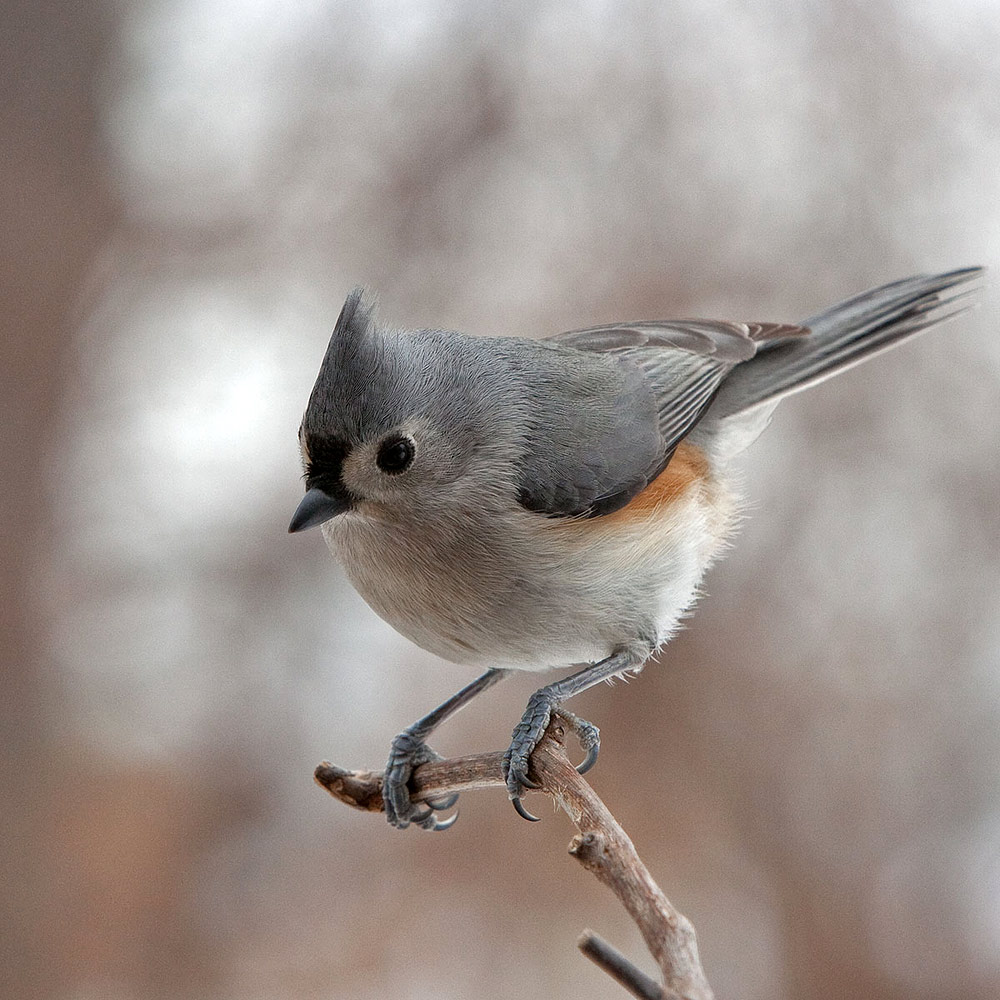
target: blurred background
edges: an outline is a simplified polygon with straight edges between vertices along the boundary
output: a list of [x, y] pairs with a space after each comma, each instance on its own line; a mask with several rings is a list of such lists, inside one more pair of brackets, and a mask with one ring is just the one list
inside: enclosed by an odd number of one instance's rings
[[[395, 636], [354, 595], [317, 535], [284, 533], [301, 491], [295, 429], [342, 299], [357, 281], [379, 290], [384, 318], [404, 324], [535, 335], [614, 320], [695, 315], [791, 322], [869, 286], [920, 271], [997, 262], [1000, 251], [1000, 8], [986, 0], [791, 2], [322, 2], [318, 0], [170, 0], [69, 4], [7, 3], [0, 35], [3, 300], [2, 773], [4, 996], [67, 999], [601, 997], [624, 995], [574, 950], [576, 934], [590, 925], [652, 970], [637, 934], [612, 897], [564, 853], [572, 830], [560, 813], [529, 827], [497, 791], [467, 794], [450, 834], [401, 833], [337, 805], [311, 782], [317, 761], [380, 767], [393, 734], [470, 678]], [[592, 778], [668, 895], [696, 924], [706, 972], [721, 998], [994, 998], [1000, 994], [1000, 310], [994, 269], [977, 312], [785, 404], [745, 461], [749, 515], [733, 553], [709, 574], [705, 598], [684, 632], [635, 683], [587, 692], [573, 707], [601, 726], [606, 748]], [[434, 741], [446, 753], [502, 748], [538, 677], [526, 676], [483, 696]]]

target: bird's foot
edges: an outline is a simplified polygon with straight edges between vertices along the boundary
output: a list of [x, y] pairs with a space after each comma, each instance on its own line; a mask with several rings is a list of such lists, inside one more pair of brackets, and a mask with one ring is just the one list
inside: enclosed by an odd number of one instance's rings
[[576, 735], [585, 754], [585, 758], [576, 768], [577, 772], [582, 775], [588, 772], [594, 765], [598, 758], [600, 747], [600, 732], [597, 726], [561, 708], [556, 713], [563, 718]]
[[534, 816], [522, 805], [521, 798], [525, 790], [539, 787], [538, 783], [529, 778], [530, 758], [548, 726], [554, 712], [563, 717], [576, 734], [586, 754], [584, 761], [576, 768], [580, 774], [586, 773], [596, 762], [600, 746], [599, 729], [594, 725], [560, 708], [558, 698], [544, 687], [533, 694], [520, 721], [513, 731], [511, 743], [503, 758], [502, 768], [510, 799], [517, 813], [527, 820], [538, 821], [539, 817]]
[[387, 821], [399, 830], [414, 825], [426, 830], [436, 831], [448, 829], [457, 820], [457, 813], [446, 820], [439, 820], [437, 814], [451, 808], [459, 798], [457, 793], [442, 799], [419, 803], [411, 802], [409, 781], [415, 768], [424, 763], [441, 760], [441, 756], [410, 730], [405, 730], [393, 740], [383, 780], [383, 798]]

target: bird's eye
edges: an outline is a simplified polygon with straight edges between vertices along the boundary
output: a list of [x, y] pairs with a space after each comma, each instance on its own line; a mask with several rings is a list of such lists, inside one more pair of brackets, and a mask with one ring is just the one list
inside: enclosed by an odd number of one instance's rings
[[414, 442], [409, 438], [402, 436], [394, 436], [383, 441], [378, 450], [376, 461], [379, 468], [384, 472], [391, 474], [397, 474], [406, 470], [412, 462], [415, 454]]

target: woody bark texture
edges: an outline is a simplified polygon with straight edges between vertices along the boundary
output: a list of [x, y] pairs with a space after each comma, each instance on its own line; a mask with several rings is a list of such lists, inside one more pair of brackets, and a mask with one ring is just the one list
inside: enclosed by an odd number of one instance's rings
[[[583, 953], [634, 995], [645, 1000], [712, 1000], [713, 995], [699, 960], [694, 929], [689, 921], [671, 905], [640, 859], [630, 839], [595, 792], [570, 763], [565, 750], [565, 735], [572, 723], [557, 713], [532, 756], [530, 777], [563, 809], [578, 830], [569, 845], [569, 853], [613, 891], [641, 932], [648, 949], [662, 972], [663, 984], [657, 984], [602, 939], [587, 930], [578, 944]], [[410, 784], [414, 801], [424, 801], [475, 788], [505, 786], [501, 770], [501, 751], [428, 762], [415, 770]], [[325, 762], [316, 767], [315, 780], [338, 800], [359, 810], [382, 812], [382, 772], [348, 771]]]

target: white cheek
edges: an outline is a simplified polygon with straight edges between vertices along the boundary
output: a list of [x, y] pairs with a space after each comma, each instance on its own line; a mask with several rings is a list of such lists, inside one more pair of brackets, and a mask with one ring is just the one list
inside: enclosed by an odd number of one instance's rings
[[375, 465], [374, 449], [367, 447], [363, 447], [351, 451], [342, 464], [341, 477], [346, 488], [357, 496], [369, 497], [378, 492], [378, 487], [383, 476]]

